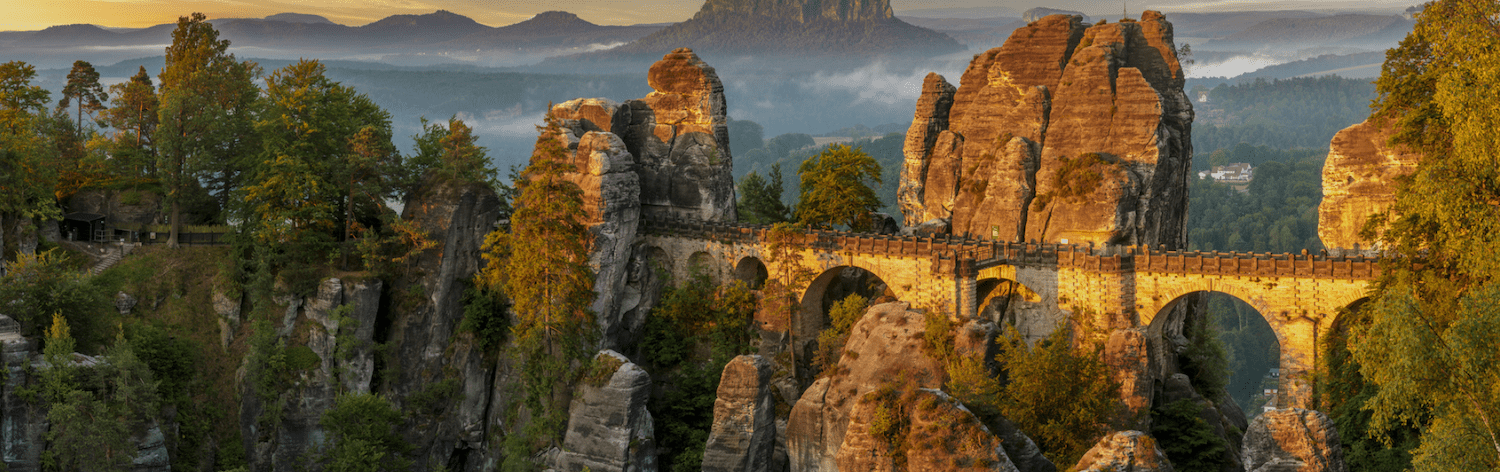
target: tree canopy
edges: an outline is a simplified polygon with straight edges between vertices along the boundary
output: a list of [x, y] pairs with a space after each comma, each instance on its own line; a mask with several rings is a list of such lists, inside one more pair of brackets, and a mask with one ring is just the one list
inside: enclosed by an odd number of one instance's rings
[[882, 205], [871, 184], [878, 186], [882, 181], [880, 165], [871, 157], [858, 149], [843, 145], [837, 145], [803, 162], [798, 171], [801, 180], [799, 201], [796, 210], [796, 218], [801, 224], [818, 227], [831, 228], [835, 225], [842, 225], [855, 230], [867, 230], [871, 225], [870, 213], [879, 209]]
[[1429, 3], [1419, 15], [1414, 32], [1388, 53], [1378, 84], [1375, 119], [1390, 120], [1399, 130], [1391, 142], [1420, 152], [1423, 158], [1413, 174], [1398, 181], [1392, 218], [1374, 218], [1365, 229], [1386, 250], [1385, 271], [1365, 309], [1369, 323], [1352, 328], [1350, 350], [1365, 379], [1377, 387], [1365, 403], [1375, 434], [1408, 424], [1421, 429], [1420, 445], [1414, 450], [1412, 466], [1417, 470], [1492, 470], [1500, 466], [1500, 384], [1500, 280], [1500, 260], [1492, 256], [1500, 242], [1500, 168], [1494, 160], [1500, 141], [1493, 130], [1500, 126], [1500, 98], [1492, 92], [1500, 82], [1500, 29], [1495, 28], [1500, 3], [1445, 0]]

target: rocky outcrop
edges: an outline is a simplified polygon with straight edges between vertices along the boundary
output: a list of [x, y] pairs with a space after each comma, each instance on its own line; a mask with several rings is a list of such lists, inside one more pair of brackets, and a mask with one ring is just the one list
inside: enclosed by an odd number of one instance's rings
[[[937, 432], [921, 438], [925, 442], [965, 441], [968, 436], [983, 447], [964, 446], [972, 461], [958, 460], [963, 466], [1032, 472], [1051, 472], [1055, 469], [1026, 436], [1005, 420], [982, 425], [969, 411], [938, 390], [947, 382], [945, 366], [924, 352], [925, 315], [900, 301], [872, 306], [852, 328], [843, 353], [832, 374], [816, 380], [801, 395], [791, 410], [785, 437], [792, 471], [889, 470], [890, 463], [873, 452], [884, 446], [869, 430], [870, 421], [880, 404], [887, 404], [887, 410], [900, 409], [917, 432], [918, 426], [941, 420], [966, 427]], [[956, 328], [956, 351], [964, 355], [990, 355], [996, 330], [989, 322], [969, 322]], [[913, 448], [907, 455], [909, 463], [944, 468], [954, 467], [952, 458], [926, 448]], [[911, 466], [910, 470], [928, 470]]]
[[938, 138], [949, 126], [949, 115], [956, 89], [937, 73], [929, 73], [924, 80], [922, 92], [917, 102], [914, 120], [905, 137], [903, 152], [905, 159], [898, 190], [898, 201], [905, 219], [903, 226], [908, 227], [917, 226], [928, 220], [925, 213], [925, 179], [907, 177], [927, 176], [930, 155]]
[[122, 190], [100, 189], [84, 189], [74, 194], [68, 201], [68, 211], [102, 215], [106, 217], [106, 223], [110, 225], [133, 224], [156, 224], [161, 222], [162, 218], [161, 212], [164, 198], [155, 192], [131, 189]]
[[732, 360], [723, 371], [714, 405], [714, 420], [703, 455], [703, 471], [708, 472], [770, 472], [776, 445], [775, 402], [771, 384], [774, 368], [770, 361], [758, 355], [741, 355]]
[[736, 220], [734, 187], [723, 87], [714, 70], [686, 48], [675, 50], [649, 68], [648, 81], [654, 91], [645, 98], [618, 103], [600, 98], [577, 99], [554, 106], [550, 113], [562, 121], [562, 136], [555, 138], [566, 143], [566, 160], [578, 171], [565, 177], [583, 189], [588, 223], [594, 238], [590, 260], [596, 271], [594, 310], [603, 334], [603, 347], [613, 349], [629, 345], [644, 321], [644, 313], [651, 303], [649, 265], [642, 264], [646, 255], [637, 253], [636, 230], [641, 217], [682, 217], [718, 221]]
[[8, 316], [0, 315], [0, 359], [6, 372], [0, 392], [0, 457], [9, 471], [34, 472], [41, 470], [40, 460], [46, 444], [42, 436], [47, 431], [46, 409], [22, 397], [18, 390], [27, 386], [29, 377], [33, 371], [29, 366], [33, 352], [33, 343], [20, 335], [20, 324]]
[[[330, 278], [322, 281], [313, 293], [304, 298], [280, 297], [286, 308], [280, 332], [288, 346], [305, 347], [316, 359], [316, 363], [297, 372], [298, 382], [280, 396], [286, 401], [279, 414], [280, 422], [269, 431], [258, 430], [265, 423], [258, 421], [267, 407], [260, 404], [254, 391], [246, 392], [241, 414], [242, 433], [254, 452], [251, 459], [254, 464], [283, 471], [305, 460], [305, 456], [323, 441], [322, 414], [332, 407], [338, 392], [369, 392], [374, 369], [373, 336], [383, 284], [380, 280], [345, 280]], [[244, 388], [253, 389], [254, 385], [247, 383]], [[245, 418], [258, 420], [246, 423]]]
[[492, 425], [503, 425], [502, 414], [518, 395], [505, 378], [507, 364], [487, 361], [469, 334], [456, 332], [463, 315], [463, 293], [468, 281], [481, 266], [480, 249], [484, 237], [494, 229], [499, 218], [499, 199], [486, 185], [431, 181], [408, 200], [403, 217], [420, 227], [438, 244], [417, 256], [411, 275], [392, 281], [391, 310], [387, 339], [375, 339], [387, 344], [389, 376], [382, 376], [379, 393], [400, 403], [418, 393], [431, 398], [431, 407], [418, 409], [403, 437], [414, 446], [414, 468], [425, 469], [430, 463], [447, 464], [451, 461], [476, 464], [492, 458], [486, 436]]
[[1166, 455], [1153, 437], [1138, 431], [1120, 431], [1105, 436], [1085, 454], [1078, 464], [1067, 470], [1082, 472], [1114, 472], [1118, 471], [1139, 472], [1170, 472], [1174, 470]]
[[650, 472], [656, 470], [654, 435], [651, 415], [646, 406], [650, 396], [651, 382], [650, 375], [617, 352], [605, 350], [596, 355], [595, 365], [616, 366], [612, 371], [596, 373], [598, 379], [586, 379], [577, 386], [569, 412], [568, 428], [563, 443], [563, 450], [556, 455], [554, 468], [565, 471], [589, 470], [601, 472]]
[[1227, 398], [1216, 401], [1205, 397], [1195, 390], [1187, 374], [1176, 373], [1162, 381], [1162, 390], [1157, 401], [1158, 407], [1184, 401], [1190, 402], [1196, 407], [1198, 418], [1211, 428], [1214, 435], [1225, 440], [1226, 446], [1222, 457], [1224, 466], [1226, 472], [1245, 470], [1238, 452], [1244, 441], [1243, 433], [1245, 425], [1243, 415], [1233, 400]]
[[1109, 368], [1114, 381], [1120, 383], [1120, 394], [1127, 412], [1126, 417], [1119, 424], [1128, 427], [1144, 430], [1150, 430], [1150, 411], [1153, 400], [1154, 383], [1149, 344], [1142, 328], [1116, 330], [1111, 332], [1105, 344], [1104, 359]]
[[908, 388], [941, 388], [946, 379], [944, 367], [923, 352], [924, 314], [910, 310], [908, 303], [897, 302], [872, 306], [853, 327], [837, 369], [849, 369], [846, 373], [818, 379], [804, 391], [790, 413], [787, 435], [787, 445], [792, 471], [839, 471], [837, 458], [850, 422], [851, 411], [862, 396], [893, 380], [904, 379], [909, 381]]
[[1015, 31], [1004, 45], [976, 56], [964, 73], [947, 117], [947, 129], [939, 129], [944, 120], [934, 104], [945, 96], [945, 81], [928, 78], [909, 135], [899, 203], [908, 223], [951, 217], [952, 233], [1003, 239], [1181, 246], [1185, 243], [1186, 177], [1190, 166], [1192, 106], [1182, 89], [1184, 77], [1176, 57], [1172, 27], [1159, 12], [1146, 11], [1140, 20], [1086, 27], [1078, 16], [1051, 15]]
[[1334, 136], [1323, 170], [1322, 178], [1323, 198], [1319, 206], [1319, 236], [1325, 247], [1350, 249], [1357, 245], [1369, 249], [1373, 244], [1358, 235], [1371, 215], [1383, 214], [1395, 199], [1395, 178], [1413, 173], [1421, 159], [1420, 155], [1389, 144], [1393, 131], [1389, 125], [1382, 122], [1368, 120], [1341, 130]]
[[[857, 402], [851, 411], [849, 426], [837, 456], [839, 471], [885, 471], [908, 470], [930, 471], [959, 470], [987, 470], [1009, 472], [1020, 472], [1007, 455], [1001, 441], [966, 408], [939, 390], [921, 389], [897, 397], [879, 392], [868, 393]], [[876, 417], [887, 421], [893, 416], [906, 425], [904, 436], [898, 442], [892, 443], [890, 433], [876, 430]], [[897, 464], [896, 456], [904, 457], [904, 467]]]
[[1241, 454], [1246, 472], [1342, 472], [1347, 470], [1343, 460], [1340, 437], [1332, 420], [1318, 410], [1290, 409], [1279, 409], [1263, 413], [1252, 422], [1245, 435], [1245, 443]]

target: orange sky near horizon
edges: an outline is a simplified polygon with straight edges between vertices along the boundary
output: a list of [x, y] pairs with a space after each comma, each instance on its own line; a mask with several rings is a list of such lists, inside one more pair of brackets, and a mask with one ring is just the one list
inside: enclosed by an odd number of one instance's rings
[[[300, 0], [0, 0], [0, 31], [20, 31], [39, 30], [50, 26], [83, 23], [112, 27], [144, 27], [175, 22], [177, 17], [200, 11], [210, 18], [261, 18], [269, 15], [288, 12], [321, 15], [336, 23], [359, 26], [396, 14], [426, 14], [442, 9], [466, 16], [488, 26], [503, 26], [523, 21], [540, 12], [551, 10], [565, 10], [596, 24], [617, 25], [676, 22], [688, 19], [703, 5], [702, 0]], [[1197, 11], [1264, 9], [1269, 10], [1353, 7], [1394, 7], [1412, 3], [1418, 0], [1126, 0], [1130, 10]], [[954, 7], [1000, 7], [1019, 12], [1037, 5], [1091, 12], [1095, 11], [1120, 12], [1121, 0], [1055, 0], [1044, 2], [1033, 0], [891, 0], [894, 10]]]

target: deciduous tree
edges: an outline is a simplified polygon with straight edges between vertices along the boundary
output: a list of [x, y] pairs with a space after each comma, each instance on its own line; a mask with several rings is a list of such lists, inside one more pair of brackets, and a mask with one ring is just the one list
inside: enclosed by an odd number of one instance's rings
[[1500, 467], [1500, 385], [1500, 277], [1500, 262], [1493, 255], [1500, 242], [1500, 168], [1494, 159], [1500, 142], [1493, 129], [1500, 127], [1500, 98], [1492, 92], [1500, 83], [1500, 3], [1444, 0], [1426, 4], [1411, 35], [1390, 51], [1377, 84], [1376, 119], [1390, 120], [1398, 130], [1393, 142], [1419, 152], [1424, 156], [1414, 173], [1398, 182], [1392, 217], [1372, 219], [1366, 234], [1377, 237], [1386, 253], [1384, 273], [1366, 310], [1370, 323], [1353, 329], [1351, 351], [1365, 379], [1378, 387], [1365, 404], [1376, 432], [1413, 424], [1421, 430], [1420, 446], [1414, 451], [1412, 466], [1418, 470], [1492, 470]]
[[[54, 196], [57, 174], [45, 142], [38, 133], [38, 121], [45, 118], [45, 106], [49, 99], [49, 92], [31, 82], [36, 76], [35, 67], [18, 60], [0, 64], [0, 220], [16, 218], [60, 219], [61, 213]], [[0, 248], [4, 248], [7, 236], [0, 227]], [[0, 250], [7, 258], [12, 255]]]
[[153, 140], [158, 121], [158, 99], [154, 85], [144, 66], [140, 66], [137, 74], [128, 81], [110, 86], [111, 107], [101, 113], [104, 123], [115, 129], [113, 155], [123, 162], [115, 165], [113, 170], [118, 175], [142, 176], [155, 174], [156, 159]]
[[871, 225], [870, 213], [883, 206], [870, 184], [878, 185], [882, 182], [880, 165], [871, 157], [858, 149], [843, 145], [835, 145], [822, 153], [803, 162], [799, 168], [801, 194], [796, 209], [796, 217], [801, 224], [827, 228], [842, 224], [854, 230], [868, 230]]

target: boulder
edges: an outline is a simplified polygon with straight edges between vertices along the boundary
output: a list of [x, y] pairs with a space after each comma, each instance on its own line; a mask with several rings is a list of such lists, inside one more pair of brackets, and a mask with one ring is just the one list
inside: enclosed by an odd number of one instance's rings
[[792, 471], [840, 471], [837, 458], [850, 422], [851, 411], [862, 396], [890, 382], [899, 381], [911, 388], [941, 388], [947, 379], [943, 365], [925, 354], [922, 348], [925, 319], [923, 313], [911, 310], [908, 303], [895, 302], [871, 306], [853, 327], [843, 353], [835, 369], [844, 373], [818, 379], [802, 393], [790, 413], [786, 439]]
[[1253, 421], [1245, 435], [1244, 445], [1241, 454], [1246, 472], [1342, 472], [1347, 470], [1343, 460], [1340, 437], [1332, 420], [1319, 411], [1293, 408], [1273, 410], [1263, 413]]
[[1145, 433], [1131, 430], [1115, 432], [1104, 436], [1083, 457], [1078, 464], [1068, 470], [1073, 472], [1170, 472], [1174, 470], [1165, 453], [1153, 437]]
[[1146, 11], [1140, 21], [1084, 27], [1079, 16], [1050, 15], [1015, 31], [1003, 46], [975, 56], [953, 94], [946, 130], [938, 105], [946, 96], [941, 77], [927, 79], [907, 142], [899, 202], [908, 222], [951, 217], [951, 233], [1012, 241], [1029, 240], [1052, 242], [1165, 245], [1175, 248], [1185, 244], [1186, 180], [1191, 161], [1191, 103], [1181, 89], [1184, 78], [1176, 57], [1172, 27], [1159, 12]]
[[1319, 206], [1319, 236], [1325, 247], [1350, 249], [1357, 245], [1368, 249], [1373, 243], [1360, 237], [1359, 233], [1370, 216], [1383, 213], [1395, 200], [1395, 178], [1413, 173], [1422, 155], [1409, 152], [1398, 146], [1392, 146], [1388, 142], [1394, 132], [1388, 123], [1367, 120], [1342, 130], [1333, 137], [1323, 170], [1322, 178], [1323, 198]]
[[1151, 365], [1150, 348], [1143, 328], [1116, 330], [1110, 333], [1105, 345], [1104, 360], [1109, 367], [1114, 380], [1120, 384], [1120, 393], [1123, 403], [1127, 410], [1126, 417], [1118, 424], [1146, 431], [1150, 431], [1150, 411], [1153, 399], [1154, 380]]
[[775, 403], [771, 382], [774, 368], [771, 362], [758, 355], [740, 355], [728, 363], [723, 371], [714, 406], [714, 420], [703, 455], [703, 471], [708, 472], [714, 471], [733, 472], [768, 472], [772, 470], [774, 452], [776, 447]]
[[614, 351], [604, 350], [596, 356], [595, 365], [615, 366], [611, 371], [592, 374], [577, 386], [569, 412], [568, 428], [563, 441], [563, 449], [555, 457], [554, 468], [565, 471], [590, 470], [600, 472], [640, 472], [656, 470], [653, 422], [646, 405], [650, 397], [651, 379], [647, 372]]
[[[838, 471], [886, 471], [909, 470], [931, 471], [954, 470], [983, 470], [1019, 472], [1001, 446], [1002, 442], [965, 407], [940, 390], [921, 389], [915, 391], [881, 395], [884, 392], [870, 392], [860, 398], [851, 411], [850, 422], [837, 456]], [[893, 434], [874, 429], [878, 422], [888, 426], [892, 421], [905, 424], [904, 435], [898, 433], [896, 441], [892, 441]], [[904, 464], [898, 464], [897, 455], [904, 458]]]
[[138, 300], [134, 297], [120, 290], [115, 297], [115, 306], [118, 312], [123, 316], [129, 314], [138, 303]]

